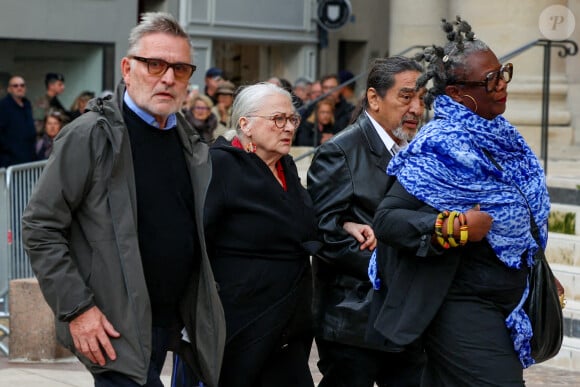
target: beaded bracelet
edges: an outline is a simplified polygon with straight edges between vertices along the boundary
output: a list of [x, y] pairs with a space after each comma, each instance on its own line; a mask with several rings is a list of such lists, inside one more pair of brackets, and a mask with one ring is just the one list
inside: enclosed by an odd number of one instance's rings
[[468, 242], [468, 227], [467, 220], [465, 214], [461, 213], [458, 218], [459, 219], [460, 229], [460, 245], [463, 246]]
[[449, 211], [446, 210], [438, 214], [435, 224], [435, 232], [438, 243], [445, 249], [448, 249], [450, 246], [447, 240], [444, 238], [442, 230], [444, 218], [445, 219], [450, 216], [449, 215]]
[[456, 241], [454, 237], [454, 222], [455, 218], [459, 216], [460, 213], [457, 211], [451, 211], [449, 217], [448, 216], [447, 231], [447, 239], [451, 247], [458, 247], [459, 245]]

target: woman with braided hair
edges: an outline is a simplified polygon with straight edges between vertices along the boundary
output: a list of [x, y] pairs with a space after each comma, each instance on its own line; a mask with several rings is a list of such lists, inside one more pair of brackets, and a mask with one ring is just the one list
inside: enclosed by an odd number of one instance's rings
[[[523, 307], [529, 292], [527, 277], [536, 251], [546, 247], [549, 199], [543, 170], [535, 155], [518, 131], [501, 115], [506, 110], [507, 86], [513, 76], [512, 64], [500, 64], [494, 52], [474, 35], [469, 24], [458, 17], [454, 22], [442, 21], [448, 41], [444, 48], [435, 46], [425, 49], [421, 56], [427, 63], [427, 70], [417, 81], [417, 88], [432, 83], [424, 98], [427, 107], [434, 106], [434, 119], [426, 124], [411, 143], [394, 157], [386, 171], [397, 179], [377, 210], [373, 226], [379, 245], [369, 271], [376, 289], [375, 298], [381, 301], [372, 327], [394, 344], [405, 345], [422, 340], [428, 359], [422, 381], [423, 386], [523, 386], [523, 369], [535, 363], [530, 351], [531, 325]], [[531, 233], [530, 216], [539, 227], [539, 246]]]

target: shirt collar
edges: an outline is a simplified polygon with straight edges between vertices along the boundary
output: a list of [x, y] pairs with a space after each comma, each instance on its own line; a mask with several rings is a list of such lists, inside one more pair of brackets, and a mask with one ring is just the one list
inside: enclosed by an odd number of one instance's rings
[[400, 149], [406, 147], [407, 143], [404, 139], [400, 145], [396, 144], [394, 140], [390, 137], [384, 128], [365, 110], [365, 113], [371, 122], [374, 128], [383, 142], [386, 148], [391, 154], [391, 155], [395, 155]]
[[125, 104], [136, 114], [144, 121], [148, 124], [162, 130], [167, 130], [175, 128], [177, 123], [175, 112], [168, 116], [167, 121], [165, 128], [159, 128], [159, 125], [154, 116], [137, 106], [136, 104], [129, 95], [127, 91], [125, 91], [123, 99]]

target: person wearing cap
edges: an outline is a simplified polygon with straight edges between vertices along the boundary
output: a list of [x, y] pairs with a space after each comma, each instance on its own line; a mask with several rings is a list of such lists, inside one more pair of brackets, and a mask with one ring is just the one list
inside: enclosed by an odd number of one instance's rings
[[233, 95], [235, 91], [235, 86], [231, 81], [223, 80], [218, 83], [216, 94], [217, 102], [212, 111], [218, 119], [219, 123], [218, 128], [216, 131], [216, 136], [222, 135], [231, 128], [231, 111], [234, 99]]
[[16, 164], [30, 162], [36, 160], [35, 149], [36, 136], [32, 112], [31, 102], [26, 98], [26, 84], [23, 78], [19, 76], [13, 76], [9, 80], [7, 89], [8, 93], [4, 98], [0, 99], [0, 167], [6, 167]]
[[[356, 86], [356, 82], [352, 80], [352, 82], [344, 86], [340, 91], [342, 98], [353, 105], [356, 106], [358, 102], [357, 97], [355, 93]], [[338, 74], [340, 84], [344, 84], [345, 82], [349, 81], [354, 78], [354, 74], [347, 70], [341, 70]]]
[[212, 67], [207, 70], [205, 76], [205, 87], [204, 92], [207, 96], [211, 98], [214, 105], [216, 105], [218, 101], [217, 102], [216, 90], [217, 92], [219, 82], [223, 80], [223, 72], [220, 68]]
[[64, 92], [65, 88], [65, 79], [62, 73], [47, 73], [45, 76], [45, 84], [46, 90], [45, 95], [37, 99], [34, 104], [33, 111], [37, 135], [40, 136], [43, 134], [44, 122], [46, 116], [48, 112], [59, 111], [64, 115], [65, 122], [69, 119], [70, 114], [62, 104], [58, 98], [58, 96]]

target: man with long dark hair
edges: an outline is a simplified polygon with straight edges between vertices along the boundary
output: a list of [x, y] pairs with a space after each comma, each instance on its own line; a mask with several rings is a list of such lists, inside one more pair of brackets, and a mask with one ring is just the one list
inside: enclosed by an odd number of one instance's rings
[[417, 62], [402, 56], [374, 60], [368, 75], [366, 92], [356, 121], [330, 140], [320, 146], [314, 157], [308, 173], [308, 190], [313, 200], [318, 222], [319, 236], [325, 245], [313, 259], [315, 288], [314, 307], [316, 338], [320, 357], [319, 368], [324, 376], [319, 386], [372, 387], [375, 382], [380, 386], [418, 386], [423, 359], [421, 351], [395, 349], [397, 353], [380, 341], [372, 343], [365, 340], [372, 289], [367, 273], [371, 253], [377, 243], [371, 226], [375, 210], [385, 194], [388, 185], [387, 166], [392, 156], [412, 139], [420, 125], [424, 109], [420, 92], [416, 92], [415, 83], [423, 70]]

